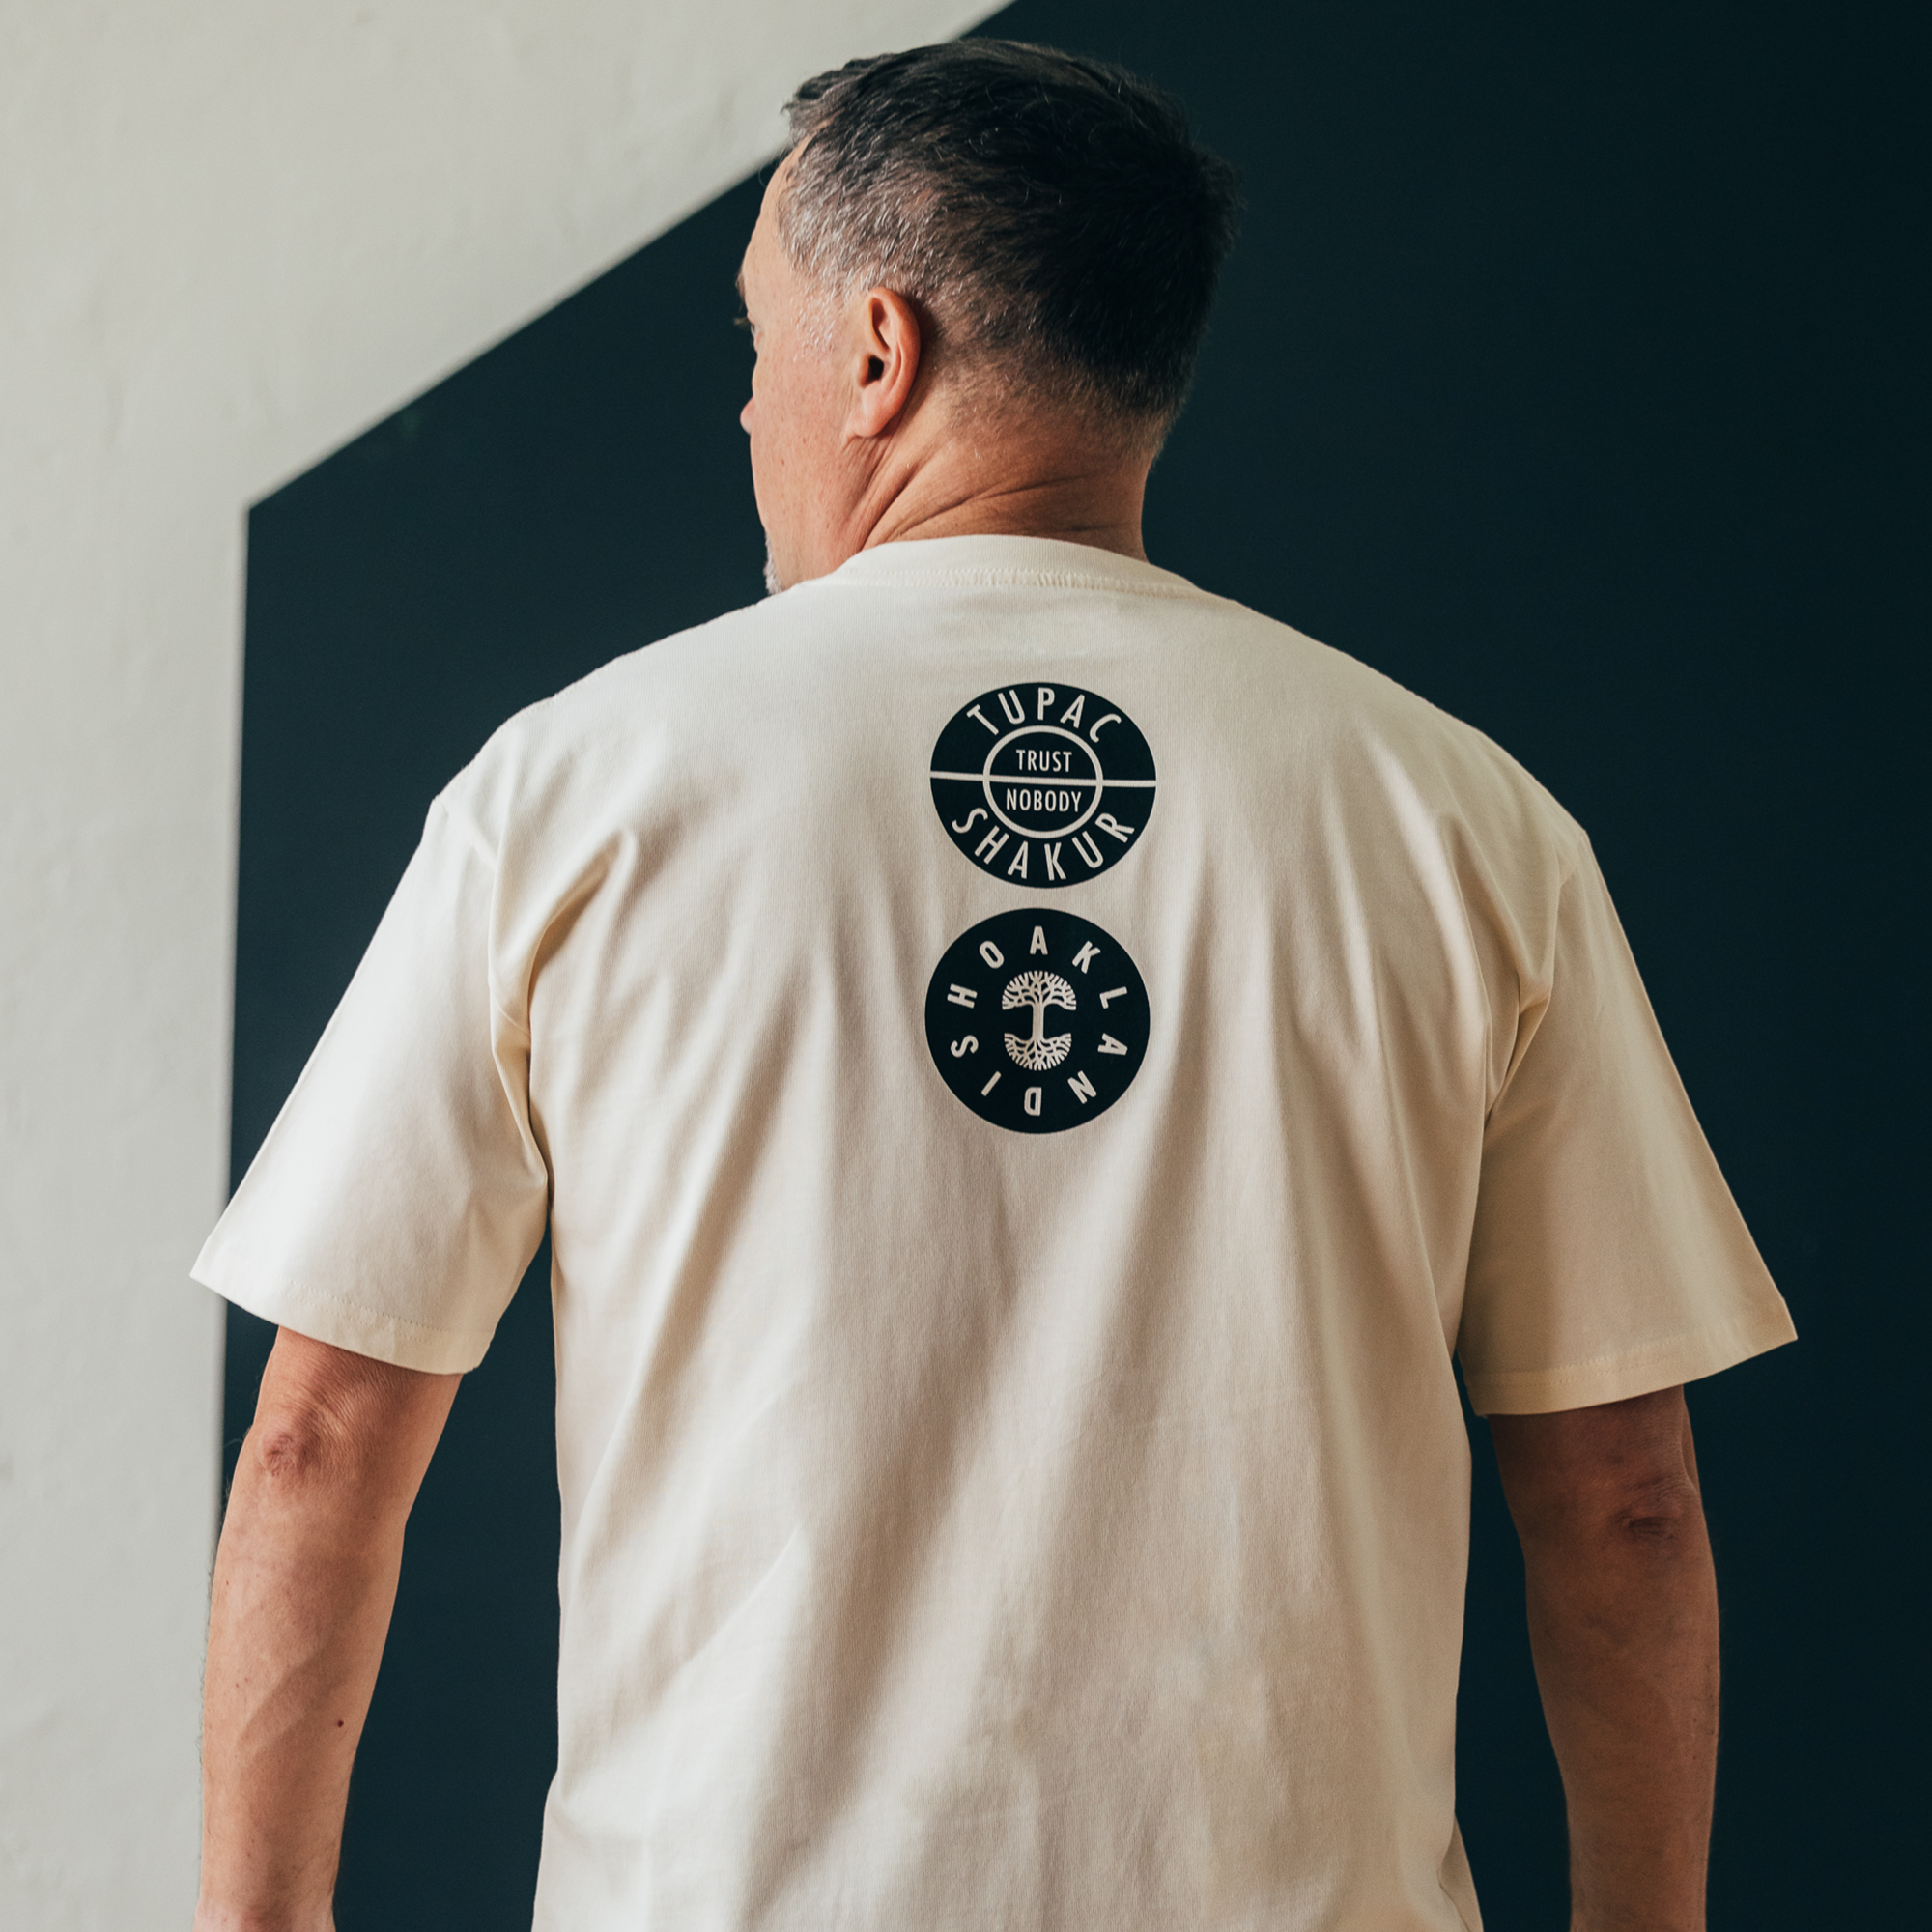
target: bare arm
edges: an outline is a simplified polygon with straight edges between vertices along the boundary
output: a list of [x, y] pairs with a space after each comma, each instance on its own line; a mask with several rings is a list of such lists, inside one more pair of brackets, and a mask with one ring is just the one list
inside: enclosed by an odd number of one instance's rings
[[215, 1564], [205, 1691], [203, 1859], [195, 1932], [327, 1932], [351, 1766], [375, 1682], [396, 1589], [405, 1523], [461, 1378], [426, 1375], [360, 1357], [282, 1329], [274, 1346], [230, 1495]]
[[1493, 1415], [1490, 1421], [1505, 1492], [1524, 1551], [1531, 1641], [1547, 1720], [1562, 1773], [1570, 1823], [1573, 1932], [1705, 1932], [1705, 1877], [1715, 1776], [1719, 1678], [1718, 1602], [1689, 1422], [1680, 1387], [1600, 1406], [1540, 1415]]

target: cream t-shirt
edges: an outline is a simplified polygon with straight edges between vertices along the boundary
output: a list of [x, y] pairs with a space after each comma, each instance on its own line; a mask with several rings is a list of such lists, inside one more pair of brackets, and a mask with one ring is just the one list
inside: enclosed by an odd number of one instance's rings
[[550, 1219], [562, 1526], [559, 1765], [547, 1805], [536, 1924], [553, 1932], [957, 1932], [1475, 1928], [1478, 1913], [1453, 1813], [1453, 1744], [1470, 1471], [1451, 1352], [1479, 1410], [1539, 1411], [1601, 1403], [1714, 1373], [1793, 1333], [1682, 1092], [1584, 836], [1494, 745], [1361, 665], [1151, 565], [1043, 539], [977, 537], [887, 545], [783, 595], [623, 659], [509, 722], [445, 791], [348, 994], [194, 1271], [238, 1305], [314, 1338], [426, 1371], [473, 1367]]

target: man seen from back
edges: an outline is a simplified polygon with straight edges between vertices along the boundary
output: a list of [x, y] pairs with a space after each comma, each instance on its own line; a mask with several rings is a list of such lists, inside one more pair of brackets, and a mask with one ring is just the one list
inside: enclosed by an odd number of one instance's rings
[[380, 1662], [410, 1507], [449, 1408], [547, 1229], [552, 1239], [562, 1535], [558, 1766], [547, 1805], [535, 1923], [549, 1932], [1472, 1931], [1480, 1921], [1452, 1789], [1470, 1465], [1454, 1364], [1490, 1426], [1524, 1549], [1538, 1678], [1568, 1797], [1576, 1926], [1699, 1932], [1715, 1760], [1718, 1609], [1682, 1387], [1792, 1333], [1671, 1066], [1583, 832], [1497, 747], [1357, 663], [1148, 562], [1140, 531], [1149, 469], [1184, 399], [1235, 219], [1235, 183], [1164, 95], [1098, 63], [989, 40], [859, 61], [802, 87], [740, 277], [757, 362], [744, 415], [774, 597], [616, 662], [505, 724], [445, 790], [343, 1005], [195, 1268], [198, 1279], [280, 1327], [224, 1521], [210, 1631], [201, 1932], [327, 1929], [351, 1766]]

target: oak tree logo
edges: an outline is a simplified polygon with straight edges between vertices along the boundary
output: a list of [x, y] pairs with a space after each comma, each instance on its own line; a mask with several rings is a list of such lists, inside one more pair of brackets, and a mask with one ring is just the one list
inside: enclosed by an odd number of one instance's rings
[[1072, 914], [1034, 906], [997, 915], [971, 927], [945, 951], [929, 983], [924, 1013], [929, 1050], [944, 1082], [958, 1099], [982, 1119], [1009, 1129], [1033, 1133], [1058, 1132], [1096, 1117], [1122, 1096], [1139, 1070], [1149, 1040], [1149, 1014], [1144, 981], [1124, 949], [1106, 930]]
[[1031, 682], [986, 692], [957, 712], [938, 737], [929, 770], [933, 800], [949, 838], [975, 864], [1029, 889], [1056, 889], [1095, 876], [1122, 858], [1143, 832], [1154, 802], [1155, 773], [1149, 743], [1130, 718], [1098, 694], [1076, 687]]
[[1003, 1011], [1031, 1008], [1034, 1027], [1030, 1038], [1009, 1033], [1004, 1036], [1007, 1052], [1021, 1067], [1031, 1071], [1048, 1071], [1065, 1062], [1071, 1048], [1072, 1037], [1069, 1032], [1044, 1037], [1044, 1015], [1049, 1006], [1075, 1011], [1078, 998], [1069, 983], [1059, 975], [1043, 971], [1028, 971], [1009, 982], [1000, 999]]

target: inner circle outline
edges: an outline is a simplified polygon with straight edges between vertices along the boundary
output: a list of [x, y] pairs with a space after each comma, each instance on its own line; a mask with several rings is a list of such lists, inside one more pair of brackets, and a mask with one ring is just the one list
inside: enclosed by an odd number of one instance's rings
[[[1019, 725], [997, 740], [988, 753], [980, 775], [988, 808], [994, 817], [1010, 831], [1029, 838], [1062, 838], [1070, 837], [1084, 827], [1099, 810], [1107, 784], [1105, 770], [1097, 749], [1078, 734], [1055, 724], [1032, 723]], [[1042, 734], [1060, 736], [1076, 744], [1092, 762], [1094, 797], [1086, 810], [1072, 822], [1050, 828], [1028, 827], [1006, 815], [994, 798], [992, 765], [1001, 751], [1021, 737]]]

